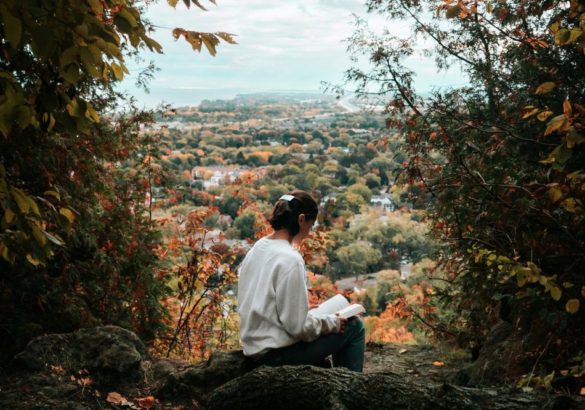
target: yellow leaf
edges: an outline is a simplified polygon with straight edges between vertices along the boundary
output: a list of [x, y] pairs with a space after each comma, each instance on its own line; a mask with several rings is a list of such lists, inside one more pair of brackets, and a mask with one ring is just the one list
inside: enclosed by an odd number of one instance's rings
[[551, 288], [550, 293], [552, 298], [556, 301], [560, 300], [560, 299], [562, 295], [562, 291], [559, 287], [555, 286]]
[[549, 26], [549, 30], [554, 34], [555, 33], [559, 30], [560, 24], [557, 20], [556, 22], [555, 22]]
[[567, 312], [573, 314], [578, 312], [580, 307], [580, 303], [579, 299], [574, 298], [567, 301], [565, 308]]
[[535, 92], [535, 94], [539, 95], [541, 94], [545, 94], [553, 90], [556, 86], [557, 85], [553, 82], [544, 82], [538, 86]]
[[24, 214], [28, 213], [30, 209], [30, 203], [28, 200], [28, 196], [21, 190], [17, 188], [12, 187], [11, 190], [12, 196], [21, 212]]
[[564, 114], [560, 115], [555, 117], [550, 121], [549, 122], [544, 134], [545, 136], [551, 134], [556, 131], [560, 130], [568, 123]]
[[119, 81], [123, 80], [124, 75], [122, 67], [118, 64], [114, 62], [110, 64], [110, 67], [113, 73], [114, 73], [114, 77]]
[[92, 122], [97, 123], [100, 121], [99, 115], [91, 105], [88, 105], [87, 110], [85, 114], [86, 118], [90, 119]]
[[437, 367], [442, 367], [446, 364], [442, 361], [435, 361], [431, 364]]
[[558, 187], [557, 186], [553, 186], [548, 190], [549, 197], [552, 203], [557, 203], [562, 198], [563, 194], [562, 190]]
[[554, 113], [552, 111], [546, 110], [547, 111], [543, 111], [537, 115], [538, 120], [539, 120], [543, 122]]
[[36, 223], [34, 223], [30, 225], [33, 235], [37, 242], [42, 247], [44, 247], [47, 243], [47, 239], [42, 230]]
[[37, 266], [40, 264], [41, 264], [41, 262], [33, 257], [31, 254], [27, 254], [26, 257], [27, 261], [32, 265], [36, 267]]
[[75, 215], [70, 209], [66, 208], [61, 208], [59, 211], [59, 213], [65, 217], [70, 223], [73, 223], [75, 220]]
[[539, 112], [539, 109], [537, 108], [528, 108], [527, 112], [526, 110], [522, 117], [524, 119], [528, 118]]
[[582, 206], [581, 202], [577, 199], [573, 198], [568, 198], [563, 201], [561, 205], [562, 205], [564, 209], [571, 213], [577, 213], [581, 211], [582, 211]]
[[45, 191], [43, 195], [46, 196], [50, 196], [54, 198], [58, 201], [60, 201], [61, 200], [60, 195], [57, 191], [49, 190], [47, 191]]
[[237, 43], [233, 37], [235, 35], [224, 32], [217, 32], [215, 34], [228, 43], [233, 44], [237, 44]]

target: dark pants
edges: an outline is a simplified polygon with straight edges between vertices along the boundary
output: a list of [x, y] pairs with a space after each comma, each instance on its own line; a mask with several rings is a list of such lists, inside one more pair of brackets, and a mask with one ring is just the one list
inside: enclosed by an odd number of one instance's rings
[[348, 321], [344, 332], [322, 336], [311, 342], [299, 342], [295, 344], [281, 348], [271, 350], [259, 359], [258, 364], [263, 364], [271, 366], [288, 365], [299, 365], [306, 364], [315, 365], [321, 363], [327, 356], [332, 355], [333, 359], [333, 363], [335, 367], [344, 367], [357, 372], [362, 372], [363, 370], [365, 343], [365, 329], [362, 320], [354, 316]]

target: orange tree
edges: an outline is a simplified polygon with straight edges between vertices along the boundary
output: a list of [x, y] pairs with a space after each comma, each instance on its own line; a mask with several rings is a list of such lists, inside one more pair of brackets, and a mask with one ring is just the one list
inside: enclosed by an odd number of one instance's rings
[[[161, 46], [147, 35], [152, 27], [143, 17], [143, 2], [131, 0], [3, 0], [0, 6], [0, 296], [2, 356], [37, 334], [105, 322], [128, 326], [146, 336], [151, 335], [160, 319], [161, 309], [158, 300], [164, 286], [154, 276], [156, 236], [143, 205], [149, 172], [141, 158], [148, 153], [150, 141], [139, 134], [139, 124], [150, 121], [150, 116], [119, 104], [123, 100], [115, 87], [127, 73], [125, 59], [143, 49], [161, 53]], [[176, 28], [172, 35], [185, 38], [198, 51], [203, 44], [213, 55], [220, 38], [234, 42], [227, 33], [198, 33]], [[127, 164], [133, 171], [124, 173], [120, 164]]]
[[[412, 185], [413, 200], [425, 205], [433, 222], [433, 234], [444, 243], [443, 267], [448, 273], [447, 303], [462, 315], [462, 336], [481, 339], [491, 324], [495, 305], [500, 304], [500, 318], [514, 324], [516, 333], [527, 337], [526, 349], [538, 351], [541, 365], [550, 369], [565, 365], [578, 354], [585, 342], [585, 279], [582, 266], [585, 262], [584, 198], [585, 194], [584, 150], [585, 100], [585, 4], [582, 0], [562, 1], [485, 1], [447, 0], [441, 1], [369, 0], [369, 9], [412, 24], [413, 33], [375, 35], [360, 21], [349, 44], [355, 58], [369, 58], [371, 69], [353, 68], [347, 71], [347, 79], [356, 82], [358, 94], [385, 94], [392, 114], [387, 125], [401, 131], [405, 140], [404, 149], [407, 156], [401, 177]], [[415, 54], [415, 38], [426, 38], [439, 68], [457, 66], [469, 79], [469, 85], [434, 92], [429, 98], [422, 98], [414, 89], [415, 74], [405, 65], [405, 60]]]

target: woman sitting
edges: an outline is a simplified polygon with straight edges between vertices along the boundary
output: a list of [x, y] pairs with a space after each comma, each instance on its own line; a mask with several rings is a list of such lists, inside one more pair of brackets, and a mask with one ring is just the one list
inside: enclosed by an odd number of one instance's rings
[[239, 268], [238, 298], [241, 336], [243, 344], [244, 355], [254, 358], [258, 364], [275, 365], [321, 364], [327, 356], [332, 355], [334, 365], [360, 372], [363, 370], [365, 333], [362, 321], [356, 317], [347, 320], [334, 315], [315, 317], [309, 313], [306, 269], [302, 256], [291, 244], [299, 243], [308, 236], [318, 214], [318, 205], [307, 192], [297, 190], [281, 197], [275, 205], [269, 222], [274, 230], [272, 234], [258, 240], [246, 256]]

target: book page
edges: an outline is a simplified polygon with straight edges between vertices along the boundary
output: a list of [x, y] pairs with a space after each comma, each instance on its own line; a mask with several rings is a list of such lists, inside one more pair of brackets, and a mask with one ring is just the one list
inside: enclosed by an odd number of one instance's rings
[[340, 317], [348, 319], [349, 318], [365, 312], [365, 308], [362, 305], [358, 304], [353, 304], [351, 305], [346, 307], [338, 312]]
[[349, 303], [345, 297], [341, 294], [337, 294], [337, 295], [320, 304], [317, 308], [308, 311], [314, 316], [325, 316], [330, 314], [334, 314], [339, 311], [349, 306]]

